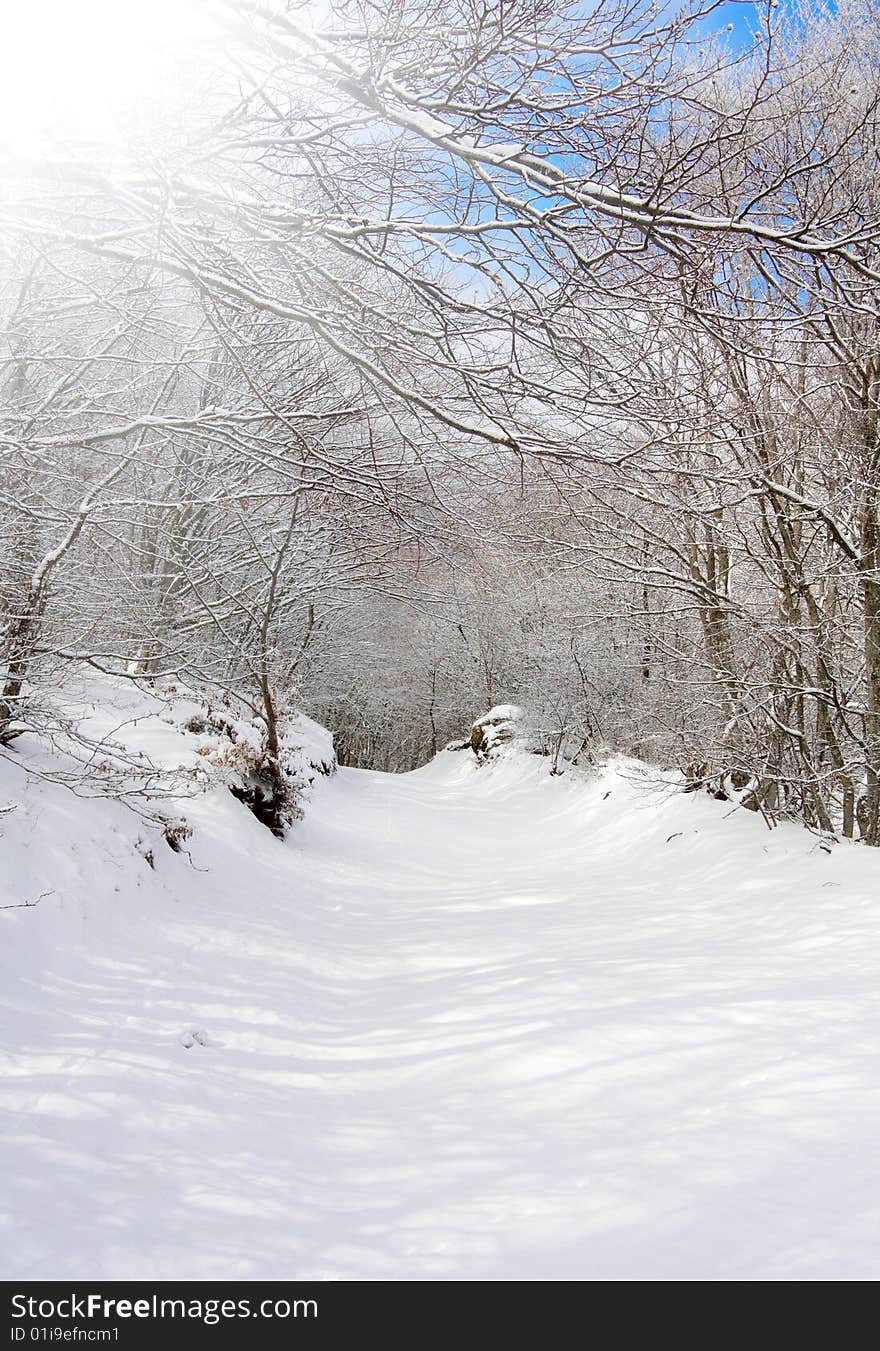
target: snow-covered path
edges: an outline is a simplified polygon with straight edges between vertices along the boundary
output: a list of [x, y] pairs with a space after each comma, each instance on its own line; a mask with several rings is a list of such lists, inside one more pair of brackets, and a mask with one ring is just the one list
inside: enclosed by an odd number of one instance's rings
[[[453, 753], [407, 777], [344, 771], [321, 788], [293, 843], [278, 846], [230, 798], [197, 807], [193, 859], [206, 873], [169, 854], [141, 897], [123, 884], [114, 901], [17, 913], [4, 967], [14, 1045], [4, 1078], [4, 1275], [64, 1277], [634, 1278], [873, 1277], [880, 1271], [880, 908], [878, 859], [844, 846], [829, 857], [794, 827], [768, 834], [759, 821], [702, 798], [659, 795], [611, 770], [593, 785], [547, 777], [539, 762], [477, 770]], [[38, 965], [21, 957], [37, 923], [43, 947]], [[104, 869], [125, 871], [122, 843], [110, 841]]]

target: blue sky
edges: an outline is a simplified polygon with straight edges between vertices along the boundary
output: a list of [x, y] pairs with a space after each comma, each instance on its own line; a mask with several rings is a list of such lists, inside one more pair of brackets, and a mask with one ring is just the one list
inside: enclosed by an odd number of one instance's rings
[[[761, 24], [767, 9], [766, 3], [757, 4], [749, 0], [727, 0], [700, 25], [706, 33], [718, 34], [723, 32], [729, 23], [733, 25], [733, 30], [728, 39], [733, 47], [741, 47], [748, 43], [752, 35]], [[785, 0], [780, 0], [779, 11], [785, 7]]]

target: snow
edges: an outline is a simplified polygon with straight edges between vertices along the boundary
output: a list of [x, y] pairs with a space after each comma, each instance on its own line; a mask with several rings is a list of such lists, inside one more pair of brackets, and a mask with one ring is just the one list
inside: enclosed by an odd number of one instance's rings
[[[470, 743], [481, 761], [491, 755], [495, 756], [509, 752], [517, 754], [520, 746], [514, 746], [514, 740], [522, 741], [524, 712], [519, 706], [508, 704], [494, 706], [473, 723]], [[474, 733], [480, 737], [475, 744]]]
[[[0, 1257], [6, 1278], [701, 1279], [873, 1278], [880, 1262], [880, 1176], [874, 1158], [880, 1123], [880, 858], [853, 845], [826, 846], [793, 825], [769, 833], [758, 818], [700, 794], [681, 795], [634, 763], [614, 760], [594, 778], [550, 775], [547, 760], [518, 751], [479, 767], [472, 756], [444, 751], [425, 769], [400, 777], [350, 769], [315, 782], [305, 820], [281, 843], [218, 783], [174, 806], [193, 828], [186, 854], [173, 852], [129, 804], [76, 797], [64, 786], [27, 776], [42, 754], [24, 739], [0, 768], [0, 821], [7, 903], [53, 892], [33, 908], [2, 911], [3, 1145]], [[191, 754], [192, 736], [137, 708], [124, 736], [172, 759]]]
[[515, 722], [523, 718], [523, 709], [516, 705], [507, 704], [494, 706], [490, 710], [474, 723], [474, 726], [490, 725], [505, 722]]

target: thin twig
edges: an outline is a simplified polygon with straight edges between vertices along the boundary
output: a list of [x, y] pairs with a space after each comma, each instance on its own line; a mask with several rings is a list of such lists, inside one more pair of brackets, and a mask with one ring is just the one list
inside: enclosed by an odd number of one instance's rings
[[56, 894], [54, 890], [50, 890], [43, 893], [33, 900], [5, 905], [0, 906], [0, 910], [6, 910], [20, 908], [32, 908], [39, 904], [44, 899], [52, 895]]

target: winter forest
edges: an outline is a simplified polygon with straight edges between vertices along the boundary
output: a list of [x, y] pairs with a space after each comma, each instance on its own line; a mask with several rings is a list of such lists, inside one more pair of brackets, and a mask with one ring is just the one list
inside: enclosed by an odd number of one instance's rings
[[[0, 96], [0, 838], [10, 1069], [0, 1100], [17, 1144], [6, 1272], [27, 1277], [456, 1279], [825, 1278], [877, 1275], [880, 1188], [864, 1145], [880, 1121], [875, 1042], [880, 822], [880, 17], [877, 0], [573, 0], [207, 0], [112, 7], [53, 10], [52, 36], [10, 2]], [[398, 1155], [412, 1168], [391, 1208], [338, 1233], [314, 1181], [342, 1167], [377, 1186]], [[230, 1194], [192, 1202], [174, 1114], [195, 1120]], [[77, 1216], [110, 1116], [116, 1121], [102, 1219], [92, 1196], [85, 1250]], [[236, 1144], [255, 1092], [275, 1188]], [[715, 1164], [755, 1202], [722, 1239]], [[506, 1065], [500, 1028], [520, 1069], [491, 1096], [481, 1047]], [[145, 1221], [156, 1185], [190, 1248]], [[424, 1047], [425, 1069], [381, 1069], [409, 1037]], [[303, 1130], [293, 1176], [277, 1158], [291, 1112]], [[33, 1199], [50, 1182], [62, 1196], [54, 1233]], [[98, 1071], [106, 1017], [126, 1065]], [[556, 1157], [552, 1204], [532, 1151], [541, 1141]], [[669, 1198], [679, 1151], [697, 1162], [675, 1207]], [[337, 1105], [317, 1062], [351, 1076]], [[624, 1052], [609, 1072], [595, 1047], [605, 1034]], [[484, 1142], [469, 1173], [451, 1140]], [[768, 1222], [757, 1171], [780, 1188]], [[414, 1180], [437, 1151], [435, 1196]], [[721, 1057], [742, 1089], [716, 1090]], [[423, 1092], [450, 1120], [418, 1117]], [[653, 1068], [620, 1069], [640, 1044]], [[279, 1018], [289, 1041], [264, 1045]], [[532, 1238], [506, 1249], [508, 1225]]]
[[279, 706], [291, 699], [332, 729], [342, 763], [398, 770], [416, 767], [490, 706], [512, 699], [531, 708], [548, 740], [583, 758], [600, 741], [716, 785], [750, 786], [753, 807], [880, 843], [880, 352], [877, 322], [880, 212], [876, 6], [849, 2], [834, 13], [751, 11], [752, 40], [733, 46], [712, 5], [669, 15], [651, 5], [431, 4], [343, 5], [314, 20], [307, 6], [213, 5], [202, 50], [186, 52], [187, 93], [98, 155], [76, 146], [44, 158], [14, 145], [3, 163], [3, 737], [46, 721], [45, 698], [73, 660], [125, 675], [177, 676], [226, 688], [264, 720], [269, 771]]

